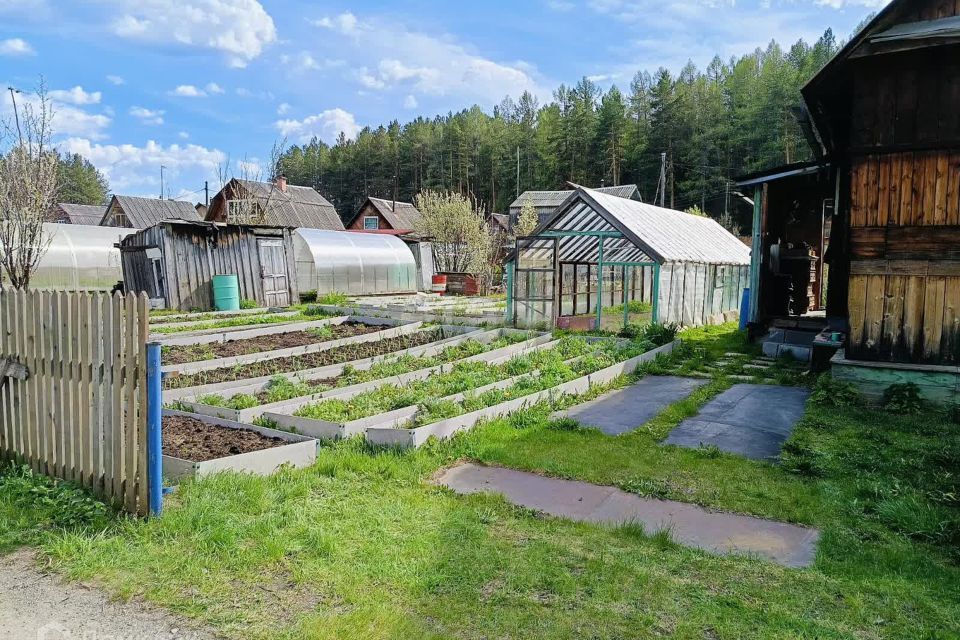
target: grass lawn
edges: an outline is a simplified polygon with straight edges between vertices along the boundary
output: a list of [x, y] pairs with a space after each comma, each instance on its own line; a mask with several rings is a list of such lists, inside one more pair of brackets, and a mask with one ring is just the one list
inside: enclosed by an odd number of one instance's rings
[[[612, 437], [547, 418], [548, 410], [539, 407], [490, 423], [454, 440], [410, 452], [371, 451], [355, 440], [325, 447], [313, 468], [283, 471], [268, 479], [225, 474], [182, 486], [168, 502], [164, 517], [147, 523], [112, 516], [78, 491], [14, 471], [0, 475], [0, 552], [25, 543], [39, 547], [56, 569], [74, 578], [95, 580], [120, 597], [140, 597], [166, 606], [238, 638], [956, 638], [960, 631], [960, 427], [938, 413], [894, 415], [850, 402], [842, 387], [821, 385], [777, 466], [743, 460], [711, 449], [685, 450], [657, 445], [675, 423], [732, 383], [720, 369], [711, 382], [631, 435]], [[823, 530], [815, 566], [800, 571], [748, 558], [723, 558], [680, 547], [663, 535], [649, 536], [634, 526], [607, 528], [542, 517], [489, 496], [459, 497], [428, 482], [437, 469], [465, 458], [619, 486], [633, 492], [816, 526]], [[648, 371], [697, 366], [732, 350], [750, 350], [730, 326], [685, 332], [686, 345], [670, 365], [654, 364]]]

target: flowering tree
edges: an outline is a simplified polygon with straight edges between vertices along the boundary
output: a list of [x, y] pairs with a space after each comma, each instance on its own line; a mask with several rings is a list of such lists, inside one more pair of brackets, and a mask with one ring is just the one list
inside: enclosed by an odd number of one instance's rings
[[530, 198], [528, 197], [523, 201], [519, 215], [516, 223], [514, 229], [516, 237], [526, 236], [531, 234], [537, 226], [539, 222], [539, 217]]

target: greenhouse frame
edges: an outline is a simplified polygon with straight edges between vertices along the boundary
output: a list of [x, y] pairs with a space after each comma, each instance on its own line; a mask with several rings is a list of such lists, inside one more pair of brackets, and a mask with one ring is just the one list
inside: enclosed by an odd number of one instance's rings
[[120, 252], [116, 245], [125, 237], [133, 233], [134, 229], [53, 223], [43, 223], [44, 232], [49, 240], [49, 244], [41, 257], [30, 283], [32, 288], [48, 290], [95, 291], [112, 291], [123, 279]]
[[750, 248], [712, 219], [650, 205], [580, 187], [529, 236], [517, 238], [514, 252], [507, 265], [507, 322], [516, 326], [540, 326], [579, 329], [614, 329], [629, 323], [672, 322], [687, 326], [721, 322], [734, 316], [750, 277]]

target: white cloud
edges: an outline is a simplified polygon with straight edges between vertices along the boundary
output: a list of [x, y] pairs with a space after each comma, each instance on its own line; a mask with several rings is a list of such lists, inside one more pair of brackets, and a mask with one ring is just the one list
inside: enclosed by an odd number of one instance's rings
[[276, 28], [271, 17], [257, 0], [188, 0], [174, 3], [167, 0], [110, 0], [121, 14], [111, 23], [112, 31], [118, 36], [162, 45], [181, 45], [212, 50], [225, 53], [230, 66], [243, 67], [261, 54], [264, 48], [276, 40]]
[[[112, 121], [110, 116], [100, 113], [90, 113], [78, 107], [58, 100], [50, 96], [53, 109], [53, 114], [51, 125], [54, 134], [58, 136], [79, 136], [97, 140], [107, 137], [105, 131], [110, 125]], [[39, 105], [39, 99], [35, 94], [23, 93], [16, 98], [21, 115], [24, 109], [37, 109]], [[8, 92], [4, 92], [0, 97], [0, 116], [6, 118], [13, 114], [12, 102]]]
[[116, 75], [107, 75], [106, 77], [107, 81], [116, 86], [124, 85], [125, 81], [123, 77]]
[[205, 88], [206, 92], [211, 95], [218, 95], [224, 93], [224, 89], [216, 83], [212, 82], [206, 85]]
[[132, 116], [140, 120], [142, 124], [152, 126], [162, 125], [164, 121], [163, 116], [165, 112], [162, 110], [153, 110], [143, 107], [135, 106], [130, 108], [129, 113]]
[[302, 72], [324, 70], [346, 66], [346, 60], [325, 58], [319, 60], [310, 53], [305, 50], [295, 54], [284, 54], [280, 56], [280, 63], [294, 72]]
[[311, 21], [314, 25], [331, 31], [330, 45], [341, 55], [350, 59], [353, 80], [366, 89], [382, 91], [398, 90], [407, 93], [415, 92], [430, 95], [452, 96], [462, 100], [477, 100], [489, 103], [497, 102], [506, 94], [518, 95], [527, 89], [538, 95], [548, 96], [549, 92], [539, 80], [535, 69], [523, 62], [498, 62], [481, 55], [449, 34], [431, 34], [407, 27], [397, 21], [374, 17], [359, 19], [350, 12]]
[[102, 96], [100, 91], [88, 92], [78, 85], [71, 89], [63, 90], [51, 90], [48, 94], [51, 99], [62, 103], [66, 103], [78, 105], [85, 105], [100, 104]]
[[292, 106], [288, 103], [284, 102], [277, 106], [277, 115], [286, 115], [290, 110]]
[[575, 5], [571, 2], [564, 0], [548, 0], [547, 5], [550, 9], [560, 12], [568, 12], [575, 8]]
[[274, 123], [275, 127], [282, 135], [302, 143], [309, 142], [314, 136], [330, 143], [334, 143], [341, 132], [351, 139], [355, 137], [361, 129], [353, 114], [340, 108], [326, 110], [318, 114], [306, 117], [302, 120], [289, 119], [279, 120]]
[[113, 189], [118, 193], [156, 195], [159, 188], [159, 166], [165, 166], [166, 184], [183, 193], [183, 189], [193, 190], [205, 180], [215, 181], [217, 167], [226, 161], [226, 155], [221, 151], [193, 144], [163, 146], [151, 140], [141, 147], [129, 144], [116, 145], [96, 144], [85, 138], [70, 138], [61, 144], [61, 148], [71, 153], [79, 153], [88, 159], [104, 173]]
[[202, 90], [193, 85], [180, 85], [168, 93], [171, 95], [182, 97], [203, 97], [207, 94]]
[[404, 100], [403, 105], [405, 109], [416, 109], [418, 106], [418, 102], [415, 96], [411, 94], [406, 96]]
[[178, 131], [178, 137], [185, 140], [190, 138], [190, 134], [188, 132], [184, 131], [180, 131], [179, 133]]
[[0, 40], [0, 55], [5, 56], [31, 56], [36, 54], [31, 45], [21, 38], [12, 38], [10, 39]]

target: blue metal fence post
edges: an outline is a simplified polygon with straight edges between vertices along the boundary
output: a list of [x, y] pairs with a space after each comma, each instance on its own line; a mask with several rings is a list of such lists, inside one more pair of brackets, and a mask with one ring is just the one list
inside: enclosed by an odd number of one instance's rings
[[162, 480], [162, 439], [161, 435], [162, 413], [162, 383], [161, 360], [161, 346], [159, 342], [147, 343], [147, 473], [149, 514], [154, 515], [160, 515], [162, 508], [163, 493]]

